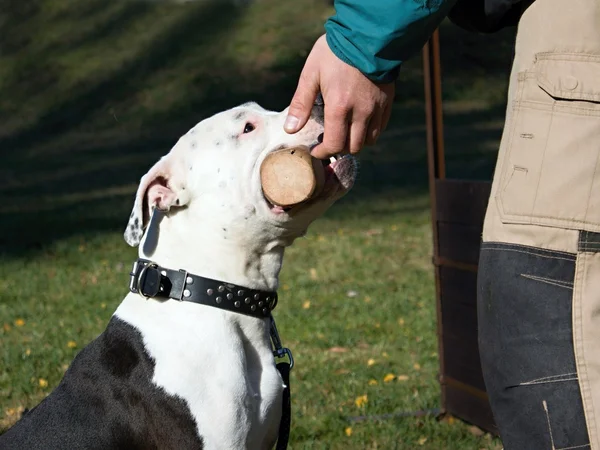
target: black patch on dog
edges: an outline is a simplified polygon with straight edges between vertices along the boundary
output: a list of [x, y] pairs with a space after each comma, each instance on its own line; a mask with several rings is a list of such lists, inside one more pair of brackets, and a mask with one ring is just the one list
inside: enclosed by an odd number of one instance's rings
[[217, 147], [221, 145], [221, 141], [216, 141], [215, 143], [215, 147], [216, 145]]
[[234, 116], [234, 120], [240, 120], [246, 116], [246, 112], [242, 111], [240, 111]]
[[152, 383], [155, 366], [154, 360], [146, 353], [141, 333], [134, 327], [113, 316], [104, 332], [81, 351], [75, 358], [58, 387], [45, 399], [21, 418], [15, 425], [0, 437], [0, 450], [53, 450], [76, 449], [102, 450], [106, 449], [139, 450], [153, 449], [178, 450], [202, 450], [203, 440], [197, 433], [196, 423], [186, 403], [180, 398], [166, 394], [163, 390]]

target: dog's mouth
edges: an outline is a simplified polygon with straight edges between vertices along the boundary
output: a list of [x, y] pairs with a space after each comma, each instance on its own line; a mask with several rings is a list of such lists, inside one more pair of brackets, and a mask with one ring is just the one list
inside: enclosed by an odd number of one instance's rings
[[[357, 176], [358, 166], [356, 158], [351, 155], [340, 155], [338, 156], [333, 156], [328, 160], [321, 160], [321, 165], [324, 171], [323, 182], [315, 191], [311, 197], [305, 201], [294, 205], [286, 207], [272, 204], [269, 200], [265, 199], [272, 213], [279, 215], [282, 214], [290, 214], [295, 210], [323, 199], [333, 197], [337, 194], [341, 196], [351, 189]], [[319, 138], [319, 141], [310, 146], [311, 150], [323, 140]]]

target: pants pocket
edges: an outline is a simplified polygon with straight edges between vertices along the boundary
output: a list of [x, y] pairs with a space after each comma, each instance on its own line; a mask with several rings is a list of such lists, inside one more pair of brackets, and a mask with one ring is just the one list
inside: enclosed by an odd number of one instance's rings
[[505, 223], [533, 224], [592, 231], [600, 231], [600, 55], [561, 53], [538, 53], [532, 70], [520, 73], [518, 77], [518, 92], [514, 103], [507, 150], [505, 154], [496, 198], [501, 220]]

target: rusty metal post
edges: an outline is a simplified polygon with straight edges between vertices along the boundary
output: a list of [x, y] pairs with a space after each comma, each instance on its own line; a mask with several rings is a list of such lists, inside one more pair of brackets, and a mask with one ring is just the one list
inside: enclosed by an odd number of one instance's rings
[[444, 352], [442, 336], [443, 327], [441, 309], [440, 266], [436, 263], [439, 259], [439, 247], [437, 213], [436, 180], [445, 178], [445, 167], [441, 78], [439, 31], [435, 30], [430, 39], [424, 47], [422, 52], [423, 62], [427, 135], [427, 148], [431, 217], [433, 236], [433, 256], [435, 276], [438, 349], [441, 390], [441, 409], [443, 413], [446, 409], [446, 395], [443, 375], [445, 374], [444, 361]]

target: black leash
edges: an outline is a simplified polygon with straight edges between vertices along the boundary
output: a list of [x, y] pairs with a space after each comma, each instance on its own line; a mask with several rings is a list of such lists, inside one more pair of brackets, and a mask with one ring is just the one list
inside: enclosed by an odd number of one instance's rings
[[280, 373], [284, 383], [282, 416], [280, 424], [276, 450], [284, 450], [287, 448], [291, 429], [291, 396], [289, 376], [291, 368], [290, 364], [286, 363], [278, 363], [276, 366]]
[[289, 360], [276, 363], [276, 367], [280, 374], [284, 383], [282, 417], [280, 424], [276, 450], [286, 450], [289, 440], [291, 425], [291, 407], [290, 372], [294, 364], [293, 356], [289, 349], [283, 347], [271, 312], [277, 305], [278, 297], [276, 292], [254, 290], [241, 286], [223, 282], [191, 274], [184, 270], [174, 270], [162, 267], [152, 261], [140, 258], [134, 262], [130, 277], [129, 290], [147, 299], [154, 298], [167, 298], [196, 303], [258, 318], [270, 317], [270, 334], [274, 358]]
[[284, 386], [282, 416], [280, 424], [276, 450], [285, 450], [288, 444], [291, 426], [291, 398], [290, 379], [289, 374], [294, 365], [293, 355], [289, 349], [283, 347], [273, 317], [271, 316], [270, 336], [274, 349], [273, 353], [275, 358], [283, 358], [287, 357], [289, 361], [277, 363], [276, 366], [283, 380]]

